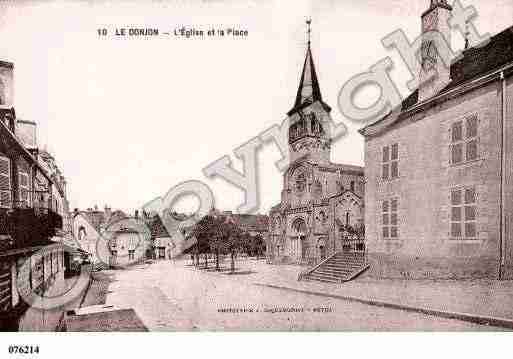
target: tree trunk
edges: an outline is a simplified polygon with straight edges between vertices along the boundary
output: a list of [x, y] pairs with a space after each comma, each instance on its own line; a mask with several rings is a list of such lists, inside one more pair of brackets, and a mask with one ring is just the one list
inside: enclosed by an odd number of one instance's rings
[[205, 268], [208, 268], [208, 260], [207, 253], [205, 253]]
[[219, 251], [216, 251], [216, 270], [220, 271], [218, 270], [220, 270], [219, 265]]
[[235, 269], [234, 257], [234, 253], [232, 250], [231, 255], [231, 273], [233, 273]]

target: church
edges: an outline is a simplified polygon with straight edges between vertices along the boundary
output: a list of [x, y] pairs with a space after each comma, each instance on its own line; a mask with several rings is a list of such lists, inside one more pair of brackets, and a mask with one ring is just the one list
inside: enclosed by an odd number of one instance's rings
[[309, 40], [305, 59], [295, 102], [293, 108], [288, 112], [290, 165], [283, 175], [283, 186], [280, 203], [271, 209], [269, 217], [269, 235], [267, 249], [268, 261], [272, 263], [292, 263], [312, 265], [324, 260], [335, 253], [344, 250], [364, 251], [364, 207], [363, 203], [364, 191], [364, 167], [331, 163], [330, 159], [331, 141], [329, 126], [331, 108], [323, 101]]

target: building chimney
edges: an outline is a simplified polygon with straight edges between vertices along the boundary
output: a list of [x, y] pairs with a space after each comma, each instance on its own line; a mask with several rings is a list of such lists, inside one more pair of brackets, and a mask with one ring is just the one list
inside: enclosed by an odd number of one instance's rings
[[430, 98], [436, 95], [448, 85], [450, 81], [450, 61], [449, 57], [452, 55], [451, 44], [451, 30], [449, 24], [449, 20], [451, 16], [452, 8], [445, 0], [431, 0], [430, 6], [422, 15], [422, 32], [420, 82], [419, 89], [419, 101], [421, 102]]

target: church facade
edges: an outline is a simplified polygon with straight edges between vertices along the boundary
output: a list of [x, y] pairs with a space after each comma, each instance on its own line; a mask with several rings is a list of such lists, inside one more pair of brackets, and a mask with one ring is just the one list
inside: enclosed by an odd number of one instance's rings
[[343, 249], [364, 251], [364, 219], [364, 171], [362, 167], [332, 163], [330, 159], [331, 141], [329, 124], [331, 108], [322, 100], [320, 88], [314, 65], [310, 43], [309, 43], [294, 106], [288, 113], [289, 123], [289, 140], [290, 164], [283, 176], [283, 187], [280, 203], [272, 208], [269, 215], [269, 233], [267, 247], [268, 260], [272, 263], [286, 262], [312, 265]]

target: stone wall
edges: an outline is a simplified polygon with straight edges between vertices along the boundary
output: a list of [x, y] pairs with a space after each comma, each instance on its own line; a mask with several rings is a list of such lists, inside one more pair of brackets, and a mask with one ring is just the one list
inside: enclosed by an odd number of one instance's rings
[[[494, 82], [400, 122], [383, 134], [366, 140], [365, 147], [366, 178], [365, 215], [367, 246], [372, 267], [368, 275], [384, 277], [411, 277], [415, 278], [432, 277], [497, 277], [500, 241], [500, 175], [500, 156], [498, 143], [500, 143], [499, 114], [500, 84]], [[477, 240], [452, 240], [450, 233], [450, 220], [451, 216], [450, 195], [451, 189], [459, 186], [474, 186], [477, 194]], [[458, 165], [450, 164], [450, 132], [452, 123], [471, 115], [478, 115], [478, 160]], [[398, 198], [399, 237], [395, 240], [382, 239], [382, 201], [391, 198]], [[399, 143], [399, 179], [381, 180], [382, 146]], [[508, 258], [513, 258], [513, 251], [507, 253]], [[508, 118], [511, 134], [511, 114]], [[512, 96], [508, 96], [510, 106]]]

